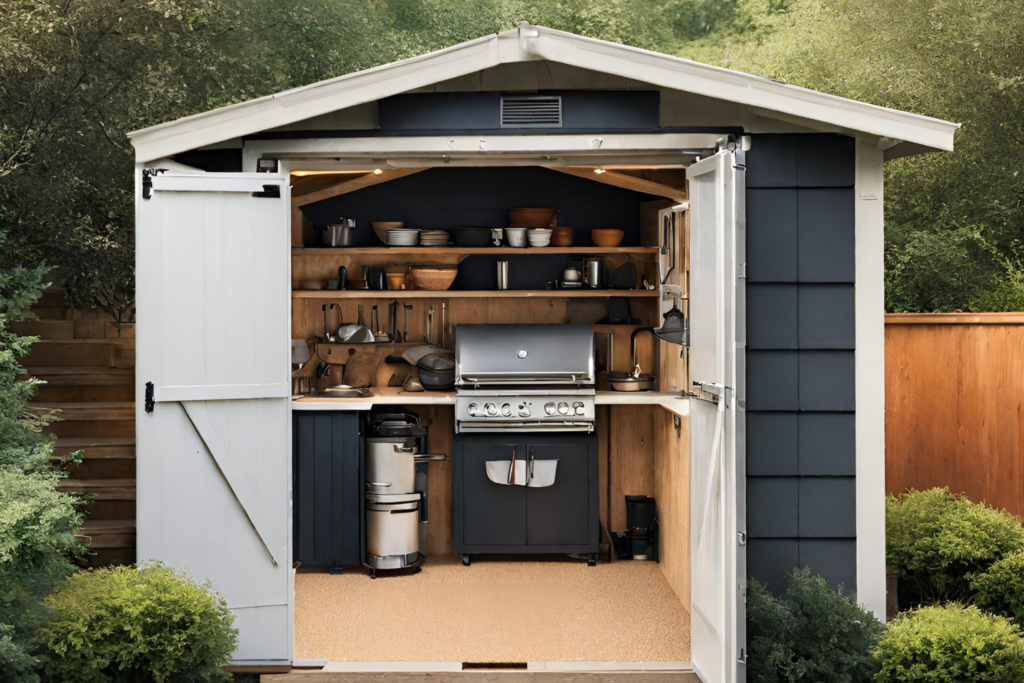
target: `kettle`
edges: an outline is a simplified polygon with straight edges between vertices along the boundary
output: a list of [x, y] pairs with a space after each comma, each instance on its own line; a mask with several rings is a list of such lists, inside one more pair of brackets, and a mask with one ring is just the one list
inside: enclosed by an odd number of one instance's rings
[[562, 278], [562, 282], [571, 282], [573, 283], [581, 281], [581, 271], [573, 265], [573, 259], [569, 258], [566, 267], [563, 271]]

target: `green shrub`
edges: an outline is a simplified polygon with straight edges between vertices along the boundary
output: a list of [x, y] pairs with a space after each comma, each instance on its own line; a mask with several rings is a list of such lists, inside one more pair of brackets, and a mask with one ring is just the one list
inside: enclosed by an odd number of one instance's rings
[[963, 606], [953, 603], [945, 606], [926, 606], [900, 615], [890, 623], [886, 635], [877, 646], [876, 655], [881, 661], [881, 669], [876, 678], [876, 683], [1014, 683], [1024, 679], [1024, 640], [1016, 626], [1002, 617], [984, 613], [975, 606]]
[[208, 584], [197, 585], [182, 572], [155, 563], [138, 567], [114, 567], [80, 572], [58, 587], [45, 601], [54, 613], [39, 635], [50, 654], [46, 669], [54, 680], [82, 683], [138, 679], [166, 683], [189, 681], [231, 680], [224, 668], [237, 645], [237, 631], [232, 627], [233, 617], [222, 597], [212, 591]]
[[756, 581], [749, 582], [747, 606], [748, 626], [748, 675], [751, 683], [777, 683], [793, 681], [804, 681], [818, 683], [855, 683], [868, 679], [878, 668], [877, 660], [871, 655], [884, 629], [876, 618], [839, 589], [834, 591], [823, 577], [811, 575], [810, 569], [793, 571], [784, 595], [777, 597]]
[[56, 417], [50, 412], [29, 407], [37, 381], [19, 379], [22, 358], [29, 353], [34, 338], [21, 336], [12, 330], [11, 324], [24, 319], [23, 311], [37, 301], [43, 289], [44, 267], [24, 268], [11, 261], [14, 250], [8, 234], [0, 229], [0, 682], [36, 683], [40, 649], [32, 634], [44, 623], [46, 616], [42, 601], [51, 588], [76, 569], [72, 561], [83, 553], [83, 548], [72, 535], [82, 521], [74, 497], [55, 490], [61, 476], [47, 461], [52, 452], [53, 436], [43, 435], [42, 428]]
[[973, 602], [984, 610], [1013, 619], [1019, 625], [1024, 624], [1024, 552], [1018, 552], [996, 562], [984, 573], [976, 577], [972, 584], [975, 594]]
[[926, 604], [954, 600], [967, 601], [973, 593], [971, 585], [972, 578], [984, 572], [995, 562], [1010, 554], [1024, 549], [1024, 528], [1016, 518], [1009, 514], [949, 493], [948, 489], [913, 491], [887, 499], [886, 524], [887, 563], [899, 570], [901, 578], [914, 597], [914, 601]]

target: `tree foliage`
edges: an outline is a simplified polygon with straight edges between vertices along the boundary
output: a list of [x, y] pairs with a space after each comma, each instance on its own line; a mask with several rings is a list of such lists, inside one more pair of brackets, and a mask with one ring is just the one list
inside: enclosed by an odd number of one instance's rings
[[[955, 153], [916, 156], [887, 163], [887, 304], [890, 310], [1004, 310], [1024, 306], [1024, 141], [1024, 5], [1014, 0], [524, 0], [0, 0], [0, 227], [10, 230], [26, 262], [50, 261], [76, 305], [102, 307], [123, 320], [134, 314], [132, 155], [125, 133], [131, 130], [419, 54], [529, 22], [758, 73], [802, 86], [963, 123]], [[944, 279], [950, 260], [944, 245], [955, 251], [979, 246], [985, 253], [972, 272]]]
[[[886, 166], [887, 307], [894, 311], [1021, 310], [1021, 264], [1024, 257], [1024, 135], [1024, 6], [1017, 0], [799, 0], [765, 14], [748, 37], [723, 41], [712, 35], [686, 53], [701, 59], [847, 97], [962, 123], [954, 153], [921, 155], [889, 162]], [[942, 273], [922, 291], [920, 279], [924, 271], [948, 269], [951, 260], [938, 245], [950, 244], [954, 250], [964, 248], [963, 231], [974, 233], [970, 240], [993, 250], [999, 257], [958, 264], [957, 269], [976, 268], [966, 284], [960, 275], [943, 282]], [[990, 290], [999, 290], [999, 296], [984, 296]], [[913, 261], [913, 267], [893, 267]]]

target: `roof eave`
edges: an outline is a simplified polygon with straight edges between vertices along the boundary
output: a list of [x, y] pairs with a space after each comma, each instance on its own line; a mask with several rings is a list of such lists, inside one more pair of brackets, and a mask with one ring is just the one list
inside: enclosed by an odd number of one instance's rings
[[578, 66], [656, 85], [799, 117], [885, 138], [914, 143], [929, 150], [953, 151], [954, 134], [960, 124], [831, 95], [761, 77], [628, 46], [620, 45], [541, 27], [534, 26], [522, 32], [524, 49], [544, 59]]

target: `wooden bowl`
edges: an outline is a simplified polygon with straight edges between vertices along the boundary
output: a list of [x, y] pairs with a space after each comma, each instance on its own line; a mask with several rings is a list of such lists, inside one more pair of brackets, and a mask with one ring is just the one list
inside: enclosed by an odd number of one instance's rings
[[548, 227], [552, 222], [557, 211], [556, 209], [546, 208], [515, 208], [509, 210], [509, 223], [511, 227], [542, 228]]
[[385, 222], [377, 221], [371, 223], [374, 232], [378, 238], [382, 243], [387, 244], [387, 232], [392, 229], [399, 229], [404, 227], [404, 222]]
[[409, 275], [411, 281], [415, 288], [423, 290], [430, 290], [437, 291], [448, 290], [456, 277], [458, 270], [458, 266], [449, 264], [421, 264], [410, 266]]
[[591, 232], [591, 238], [595, 246], [606, 248], [618, 247], [621, 243], [624, 237], [624, 231], [616, 229], [593, 229]]
[[573, 239], [573, 229], [570, 227], [561, 226], [551, 228], [553, 232], [551, 237], [550, 246], [557, 247], [568, 247], [572, 245]]

